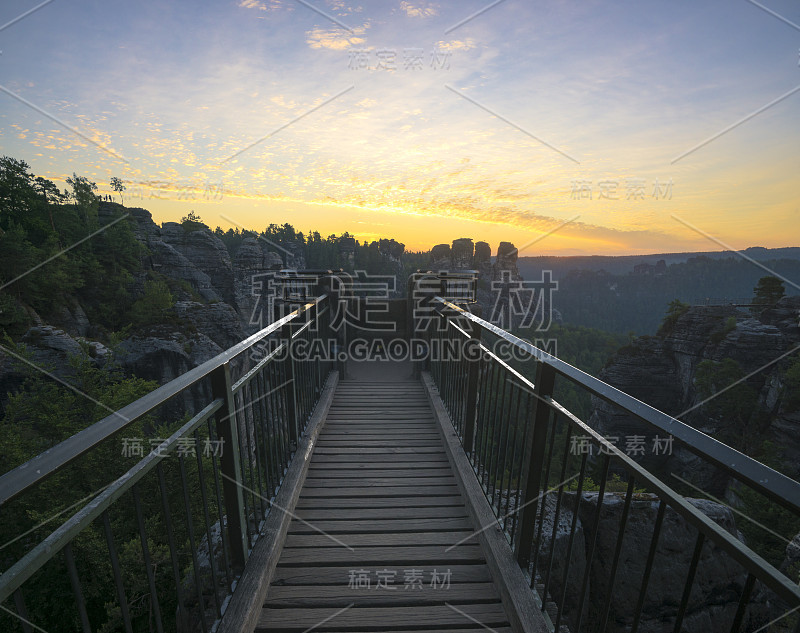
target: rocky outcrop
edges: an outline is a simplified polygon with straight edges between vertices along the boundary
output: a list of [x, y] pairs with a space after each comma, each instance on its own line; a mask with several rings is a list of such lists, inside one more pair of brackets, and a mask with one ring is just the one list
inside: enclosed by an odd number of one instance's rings
[[486, 266], [491, 266], [491, 247], [487, 242], [481, 241], [475, 242], [473, 264], [476, 269], [480, 269]]
[[195, 267], [208, 276], [214, 289], [225, 302], [235, 306], [234, 274], [230, 257], [224, 243], [213, 233], [207, 229], [187, 230], [179, 223], [167, 222], [162, 225], [161, 235], [164, 242], [179, 252]]
[[[653, 495], [637, 494], [632, 501], [622, 543], [621, 555], [613, 586], [610, 585], [610, 573], [617, 545], [619, 527], [624, 505], [624, 494], [606, 493], [597, 519], [598, 492], [582, 493], [579, 504], [576, 492], [564, 492], [554, 540], [555, 494], [546, 495], [543, 545], [537, 560], [537, 589], [543, 592], [545, 580], [549, 577], [547, 600], [562, 610], [562, 621], [569, 626], [576, 616], [585, 576], [587, 581], [587, 596], [582, 617], [584, 622], [598, 622], [604, 617], [604, 607], [610, 599], [608, 631], [623, 633], [630, 630], [634, 617], [658, 510], [658, 501]], [[675, 510], [668, 509], [664, 518], [638, 630], [654, 633], [673, 629], [697, 533]], [[682, 630], [691, 633], [723, 633], [729, 629], [747, 574], [738, 564], [707, 541], [702, 551]], [[701, 499], [686, 499], [693, 505], [735, 538], [741, 540], [732, 510], [722, 505]], [[770, 619], [771, 609], [767, 595], [758, 591], [754, 594], [743, 630], [754, 630]], [[566, 563], [573, 520], [576, 524], [568, 567]], [[594, 549], [587, 578], [588, 554], [593, 542]]]
[[86, 337], [89, 333], [91, 328], [91, 324], [87, 315], [77, 300], [73, 300], [66, 304], [60, 305], [55, 309], [55, 313], [50, 320], [53, 325], [63, 330], [71, 336]]
[[472, 239], [468, 238], [460, 238], [453, 241], [451, 251], [451, 264], [454, 269], [472, 269], [473, 263], [474, 248]]
[[433, 247], [431, 251], [431, 269], [437, 271], [446, 269], [450, 267], [451, 259], [451, 250], [449, 244], [440, 244]]
[[237, 313], [231, 306], [223, 302], [207, 304], [187, 301], [181, 301], [175, 303], [175, 309], [178, 316], [191, 326], [190, 328], [206, 336], [224, 350], [234, 345], [246, 337]]
[[501, 242], [498, 248], [496, 259], [493, 268], [493, 280], [500, 280], [507, 274], [511, 280], [517, 280], [521, 279], [517, 266], [518, 252], [515, 246], [509, 242]]
[[[731, 307], [691, 307], [669, 328], [659, 336], [639, 338], [617, 352], [599, 375], [602, 380], [668, 414], [718, 439], [731, 436], [731, 421], [704, 404], [702, 394], [696, 385], [697, 369], [703, 360], [720, 362], [727, 358], [734, 359], [747, 379], [743, 384], [757, 394], [758, 405], [747, 426], [750, 435], [749, 446], [757, 448], [765, 440], [771, 441], [781, 452], [784, 472], [795, 478], [800, 477], [800, 415], [782, 409], [784, 372], [791, 359], [775, 361], [800, 343], [798, 320], [800, 297], [783, 298], [778, 305], [757, 315]], [[653, 456], [649, 450], [640, 460], [647, 468], [667, 468], [679, 475], [691, 476], [694, 482], [717, 494], [725, 494], [729, 479], [676, 445], [673, 456]], [[598, 399], [594, 399], [590, 425], [602, 434], [617, 437], [637, 434], [646, 436], [648, 446], [658, 431]]]
[[263, 313], [270, 294], [275, 292], [273, 281], [276, 273], [283, 267], [283, 261], [279, 255], [269, 250], [270, 246], [265, 241], [249, 237], [244, 239], [235, 255], [233, 263], [236, 307], [242, 328], [246, 332], [254, 331], [266, 325]]
[[[164, 384], [220, 353], [224, 350], [207, 336], [199, 332], [189, 335], [164, 328], [158, 328], [147, 336], [133, 336], [121, 342], [114, 358], [126, 373], [145, 379], [155, 381], [159, 384]], [[205, 381], [191, 390], [185, 391], [167, 405], [167, 411], [159, 414], [167, 418], [197, 411], [204, 407], [210, 400], [210, 386]]]

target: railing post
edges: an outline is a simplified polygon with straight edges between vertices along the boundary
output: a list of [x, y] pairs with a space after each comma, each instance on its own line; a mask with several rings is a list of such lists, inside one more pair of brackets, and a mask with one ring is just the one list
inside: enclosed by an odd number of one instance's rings
[[212, 397], [223, 399], [224, 405], [216, 412], [215, 417], [217, 438], [221, 441], [220, 469], [223, 476], [223, 486], [224, 500], [232, 567], [239, 571], [244, 568], [248, 551], [247, 519], [245, 515], [241, 476], [239, 441], [229, 362], [226, 362], [210, 374]]
[[544, 503], [544, 497], [540, 499], [541, 491], [546, 490], [548, 482], [542, 482], [542, 474], [549, 417], [551, 409], [548, 400], [553, 394], [556, 372], [546, 362], [538, 361], [533, 393], [535, 398], [532, 421], [532, 431], [528, 435], [524, 449], [521, 478], [523, 483], [520, 499], [520, 514], [517, 518], [520, 526], [515, 544], [515, 553], [520, 566], [527, 571], [530, 559], [535, 524], [539, 503]]
[[[482, 353], [480, 349], [481, 331], [480, 326], [472, 321], [467, 321], [466, 330], [470, 334], [470, 338], [465, 344], [470, 355], [467, 359], [467, 384], [464, 423], [464, 431], [463, 446], [467, 456], [471, 457], [474, 447], [474, 441], [477, 418], [479, 382], [479, 375]], [[473, 358], [472, 353], [477, 353], [477, 357]]]
[[300, 433], [300, 427], [297, 412], [297, 386], [294, 369], [293, 330], [292, 321], [283, 326], [281, 330], [281, 336], [286, 346], [285, 375], [285, 381], [287, 392], [287, 413], [290, 444], [295, 448], [299, 445]]

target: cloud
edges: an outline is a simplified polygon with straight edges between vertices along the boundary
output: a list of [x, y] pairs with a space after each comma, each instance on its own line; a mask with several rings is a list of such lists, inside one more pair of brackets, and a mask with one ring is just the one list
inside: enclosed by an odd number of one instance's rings
[[456, 51], [460, 50], [465, 51], [473, 49], [478, 46], [473, 38], [466, 38], [465, 40], [439, 41], [436, 46], [439, 50]]
[[263, 11], [273, 11], [286, 7], [285, 3], [281, 0], [241, 0], [238, 6], [241, 8], [250, 9], [255, 9]]
[[400, 8], [410, 17], [420, 17], [425, 18], [434, 16], [438, 14], [438, 5], [425, 2], [421, 2], [413, 4], [403, 0], [400, 4]]
[[339, 51], [346, 50], [356, 45], [364, 43], [364, 38], [358, 36], [365, 34], [366, 26], [354, 27], [352, 35], [347, 35], [340, 29], [333, 28], [327, 29], [317, 27], [306, 33], [306, 43], [313, 49], [320, 49], [324, 48]]

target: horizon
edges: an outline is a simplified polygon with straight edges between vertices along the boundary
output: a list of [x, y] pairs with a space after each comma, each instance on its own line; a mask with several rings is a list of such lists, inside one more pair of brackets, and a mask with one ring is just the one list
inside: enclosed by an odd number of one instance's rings
[[359, 240], [396, 239], [413, 253], [464, 235], [493, 244], [512, 241], [522, 256], [634, 256], [800, 245], [800, 199], [794, 187], [800, 159], [796, 120], [800, 120], [800, 9], [789, 1], [685, 4], [665, 17], [653, 3], [625, 2], [609, 7], [595, 1], [574, 6], [554, 1], [531, 6], [517, 1], [452, 3], [420, 1], [363, 6], [336, 0], [302, 3], [290, 0], [237, 0], [199, 10], [187, 3], [130, 6], [95, 2], [67, 3], [11, 1], [2, 10], [0, 153], [28, 162], [33, 172], [62, 186], [73, 172], [97, 182], [101, 194], [111, 193], [110, 177], [123, 179], [125, 206], [148, 206], [156, 222], [177, 221], [194, 209], [207, 225], [260, 231], [272, 222], [328, 234], [348, 232]]

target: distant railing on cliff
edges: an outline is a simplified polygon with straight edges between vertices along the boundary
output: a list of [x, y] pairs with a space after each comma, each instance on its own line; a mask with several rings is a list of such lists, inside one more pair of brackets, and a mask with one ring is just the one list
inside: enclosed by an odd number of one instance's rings
[[[431, 358], [430, 372], [472, 467], [543, 612], [555, 604], [554, 631], [566, 624], [571, 632], [637, 631], [646, 615], [659, 630], [681, 631], [687, 617], [705, 604], [719, 604], [722, 598], [696, 579], [712, 557], [725, 557], [726, 565], [734, 565], [733, 581], [717, 590], [726, 592], [727, 607], [715, 614], [713, 631], [763, 630], [771, 617], [767, 603], [783, 629], [791, 631], [800, 609], [800, 588], [795, 577], [791, 579], [673, 489], [680, 481], [663, 481], [552, 398], [557, 381], [564, 381], [607, 402], [682, 449], [688, 449], [773, 505], [797, 519], [800, 515], [800, 484], [707, 435], [589, 375], [445, 299], [436, 296], [440, 319], [427, 330], [432, 349], [462, 349], [462, 353]], [[658, 539], [675, 531], [676, 521], [692, 532], [687, 551], [665, 552]], [[651, 536], [639, 548], [630, 528], [631, 510], [644, 504]], [[535, 365], [535, 380], [531, 381], [495, 352], [504, 346], [515, 359], [526, 358]], [[680, 568], [679, 575], [652, 584], [653, 571], [661, 565]], [[634, 526], [641, 536], [643, 515], [637, 514]], [[620, 595], [637, 596], [630, 604], [620, 604]], [[606, 558], [596, 561], [600, 541]], [[614, 496], [617, 515], [608, 512]]]
[[[222, 614], [260, 530], [333, 365], [331, 361], [304, 360], [291, 353], [291, 347], [329, 336], [331, 312], [327, 294], [311, 298], [249, 338], [121, 409], [0, 477], [0, 509], [4, 522], [26, 521], [32, 511], [25, 498], [36, 493], [51, 507], [61, 501], [48, 496], [60, 470], [72, 470], [106, 449], [107, 463], [123, 461], [108, 442], [146, 421], [151, 432], [166, 421], [152, 416], [192, 390], [208, 393], [206, 405], [164, 438], [142, 450], [142, 438], [123, 438], [141, 459], [97, 493], [41, 542], [30, 542], [35, 528], [3, 546], [0, 585], [0, 631], [57, 630], [46, 626], [56, 620], [60, 630], [209, 631]], [[232, 376], [235, 360], [236, 366], [241, 376]]]

